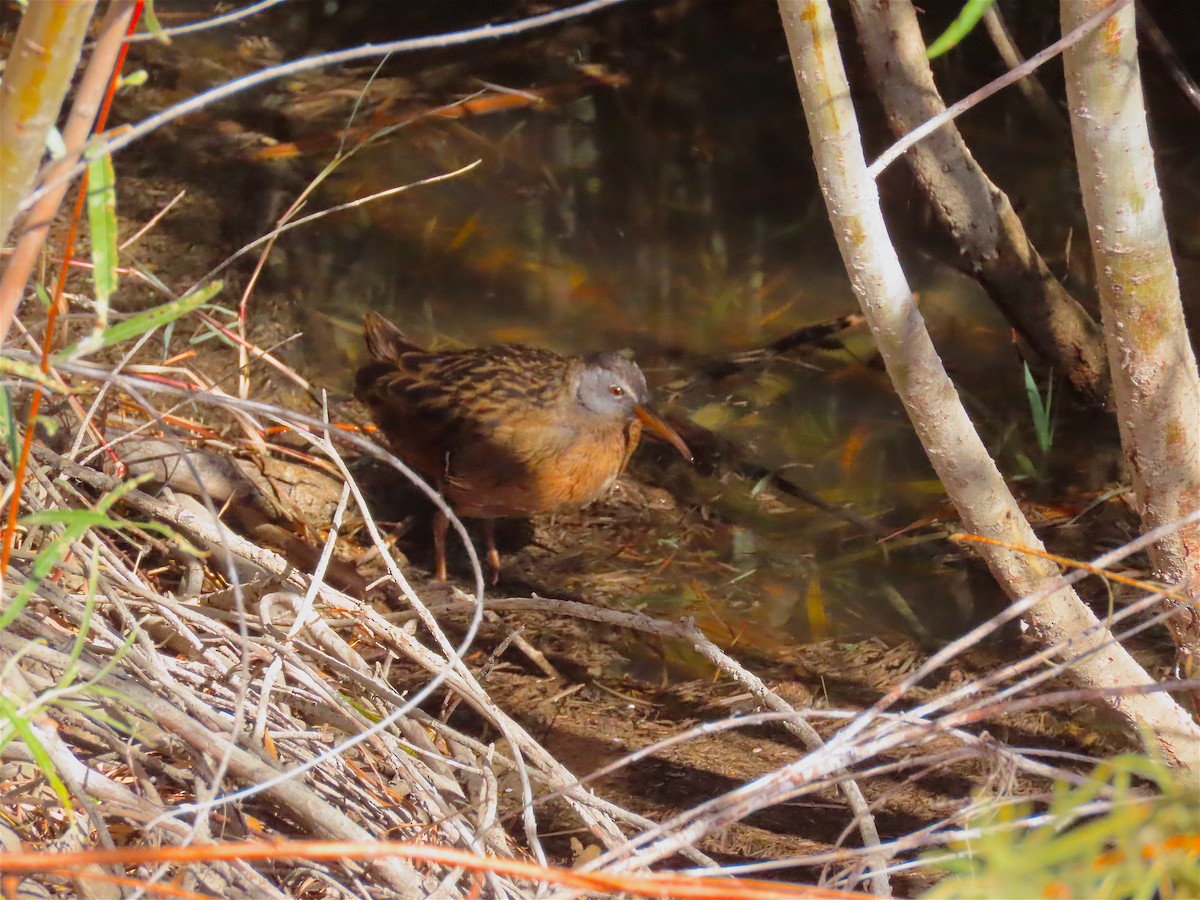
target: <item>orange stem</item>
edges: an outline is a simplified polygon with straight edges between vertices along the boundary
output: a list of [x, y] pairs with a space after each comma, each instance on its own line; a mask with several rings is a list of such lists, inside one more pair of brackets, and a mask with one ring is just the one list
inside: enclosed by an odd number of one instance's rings
[[542, 866], [516, 859], [482, 855], [447, 847], [401, 842], [358, 843], [325, 841], [281, 841], [276, 843], [246, 842], [229, 844], [158, 847], [127, 847], [50, 853], [45, 851], [7, 851], [0, 859], [0, 873], [62, 871], [85, 865], [148, 865], [174, 862], [187, 863], [221, 860], [256, 860], [285, 858], [318, 859], [377, 859], [393, 857], [493, 873], [591, 891], [624, 892], [643, 896], [700, 900], [725, 900], [735, 897], [745, 900], [798, 900], [802, 898], [829, 900], [866, 900], [868, 895], [785, 883], [741, 879], [688, 876], [666, 873], [645, 875], [593, 872]]
[[[0, 582], [6, 573], [13, 546], [21, 495], [42, 395], [41, 385], [35, 383], [21, 451], [15, 467], [12, 492], [0, 550]], [[49, 372], [54, 329], [59, 311], [64, 305], [63, 296], [76, 241], [83, 205], [87, 195], [88, 175], [86, 170], [81, 177], [77, 199], [64, 249], [63, 260], [57, 280], [43, 340], [40, 367], [44, 374]], [[107, 118], [128, 47], [126, 42], [121, 49], [114, 64], [105, 97], [94, 126], [94, 132], [101, 132]], [[140, 17], [144, 0], [138, 0], [128, 27], [127, 34], [132, 34]]]

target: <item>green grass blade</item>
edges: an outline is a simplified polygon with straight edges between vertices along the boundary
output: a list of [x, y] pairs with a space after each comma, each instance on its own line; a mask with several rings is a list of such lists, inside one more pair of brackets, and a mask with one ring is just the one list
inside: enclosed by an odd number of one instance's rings
[[[1079, 784], [1057, 784], [1046, 820], [1030, 828], [1012, 828], [1033, 813], [1032, 805], [1000, 806], [971, 819], [978, 835], [952, 849], [969, 851], [969, 858], [937, 861], [933, 865], [951, 874], [921, 896], [927, 898], [1028, 897], [1038, 896], [1151, 898], [1200, 896], [1200, 867], [1195, 866], [1195, 850], [1178, 836], [1196, 834], [1200, 828], [1200, 808], [1195, 801], [1195, 786], [1162, 764], [1136, 753], [1101, 762], [1087, 780]], [[1108, 803], [1107, 811], [1084, 813], [1097, 800]], [[1136, 782], [1145, 779], [1157, 785], [1153, 792], [1142, 789]]]
[[955, 46], [970, 33], [987, 12], [994, 0], [967, 0], [959, 14], [951, 24], [927, 49], [926, 55], [928, 59], [933, 59], [947, 52]]
[[1024, 362], [1024, 381], [1027, 398], [1035, 431], [1036, 440], [1043, 456], [1049, 453], [1053, 443], [1052, 402], [1052, 382], [1048, 383], [1047, 391], [1044, 401], [1028, 364]]
[[9, 393], [6, 386], [0, 384], [0, 442], [10, 467], [14, 467], [19, 454], [18, 429]]
[[[99, 527], [114, 529], [128, 526], [125, 522], [108, 518], [107, 511], [121, 497], [147, 480], [151, 476], [147, 473], [122, 484], [102, 497], [94, 510], [44, 510], [23, 517], [20, 521], [22, 525], [64, 525], [64, 531], [38, 553], [27, 580], [0, 614], [0, 630], [6, 628], [16, 617], [44, 579], [50, 574], [76, 541], [80, 539], [90, 528]], [[165, 525], [158, 526], [173, 535]]]
[[21, 518], [21, 525], [62, 525], [74, 530], [84, 531], [89, 528], [96, 527], [107, 527], [117, 524], [102, 512], [90, 509], [52, 509], [31, 513]]
[[7, 739], [0, 739], [0, 749], [7, 745], [13, 736], [20, 738], [66, 810], [71, 811], [73, 807], [69, 793], [65, 785], [57, 774], [52, 758], [33, 730], [29, 721], [11, 701], [0, 695], [0, 721], [6, 721], [9, 725], [11, 732]]
[[97, 330], [102, 331], [107, 327], [110, 300], [117, 287], [118, 239], [115, 192], [115, 176], [110, 154], [105, 153], [97, 156], [89, 162], [87, 209], [91, 238], [91, 252], [93, 267], [94, 298], [97, 314]]
[[23, 584], [7, 607], [0, 614], [0, 631], [4, 630], [16, 618], [42, 581], [50, 574], [61, 559], [65, 557], [73, 542], [80, 537], [85, 529], [81, 529], [78, 533], [68, 533], [61, 535], [40, 551], [35, 560], [27, 581]]
[[176, 320], [208, 303], [223, 288], [223, 282], [216, 281], [182, 298], [140, 313], [107, 328], [102, 332], [93, 334], [55, 354], [51, 362], [60, 363], [75, 360], [109, 346], [139, 337], [146, 332]]
[[13, 377], [37, 383], [44, 389], [57, 394], [62, 390], [60, 385], [40, 370], [39, 366], [0, 356], [0, 374], [13, 376]]

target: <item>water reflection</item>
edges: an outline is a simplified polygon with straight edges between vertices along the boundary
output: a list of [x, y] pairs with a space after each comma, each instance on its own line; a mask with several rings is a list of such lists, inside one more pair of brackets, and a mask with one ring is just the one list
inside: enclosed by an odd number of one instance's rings
[[[674, 411], [729, 442], [718, 465], [692, 470], [659, 468], [654, 477], [709, 513], [702, 526], [683, 532], [670, 526], [629, 538], [638, 544], [612, 571], [676, 553], [693, 560], [631, 581], [632, 599], [659, 613], [687, 611], [767, 643], [836, 634], [898, 631], [932, 641], [957, 632], [1001, 602], [993, 587], [939, 537], [938, 518], [954, 518], [862, 330], [845, 336], [845, 347], [777, 360], [719, 379], [697, 377], [697, 361], [760, 345], [803, 325], [857, 310], [812, 175], [790, 72], [772, 62], [772, 87], [740, 103], [727, 86], [709, 93], [713, 78], [679, 66], [629, 72], [629, 87], [586, 86], [575, 99], [495, 115], [416, 124], [356, 156], [329, 181], [327, 199], [333, 203], [483, 161], [465, 176], [341, 215], [328, 229], [300, 234], [292, 244], [292, 262], [308, 286], [335, 300], [345, 349], [328, 357], [335, 371], [358, 344], [355, 323], [366, 309], [379, 310], [426, 344], [473, 344], [515, 339], [570, 351], [632, 347]], [[973, 282], [913, 248], [924, 224], [893, 219], [894, 233], [931, 330], [977, 421], [1015, 475], [1015, 455], [1030, 450], [1020, 362], [1005, 325]], [[1062, 453], [1071, 454], [1074, 429], [1062, 428]], [[1095, 429], [1079, 429], [1087, 446], [1096, 446]], [[835, 510], [815, 508], [807, 494]]]

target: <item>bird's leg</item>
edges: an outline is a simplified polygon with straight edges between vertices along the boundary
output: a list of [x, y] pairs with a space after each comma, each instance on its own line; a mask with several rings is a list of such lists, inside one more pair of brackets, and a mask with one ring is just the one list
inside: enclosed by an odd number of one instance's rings
[[487, 553], [487, 560], [489, 564], [491, 575], [491, 585], [497, 585], [500, 575], [500, 557], [496, 546], [495, 535], [495, 519], [484, 519], [484, 530]]
[[433, 525], [433, 534], [436, 568], [436, 579], [441, 582], [445, 582], [447, 578], [445, 551], [445, 539], [449, 521], [445, 513], [440, 510], [436, 513]]

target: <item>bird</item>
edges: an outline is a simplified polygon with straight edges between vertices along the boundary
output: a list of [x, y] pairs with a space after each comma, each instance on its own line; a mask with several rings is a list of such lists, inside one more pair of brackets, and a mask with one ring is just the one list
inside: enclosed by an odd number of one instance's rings
[[[681, 436], [651, 409], [645, 376], [636, 363], [615, 351], [568, 357], [546, 349], [519, 344], [436, 351], [414, 344], [391, 321], [373, 311], [364, 317], [364, 336], [370, 359], [355, 372], [354, 396], [368, 407], [378, 429], [399, 457], [435, 487], [458, 517], [482, 520], [492, 585], [500, 579], [500, 560], [494, 539], [496, 518], [527, 517], [585, 506], [605, 495], [626, 467], [644, 430], [672, 445], [689, 463], [693, 456]], [[446, 581], [445, 540], [448, 518], [439, 510], [433, 528], [437, 580]]]

